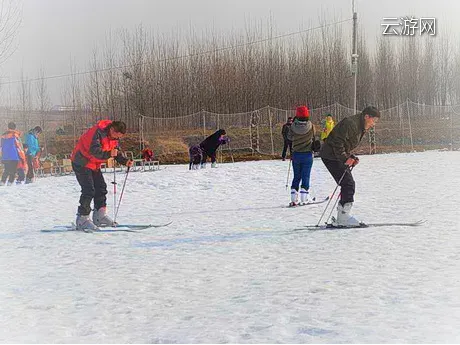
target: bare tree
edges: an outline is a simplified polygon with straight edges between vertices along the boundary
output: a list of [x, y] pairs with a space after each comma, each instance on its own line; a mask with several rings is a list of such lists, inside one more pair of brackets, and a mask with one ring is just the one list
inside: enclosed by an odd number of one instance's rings
[[460, 47], [458, 46], [457, 45], [456, 49], [453, 65], [454, 70], [453, 83], [454, 102], [459, 103], [460, 103]]
[[2, 0], [0, 7], [0, 64], [4, 63], [11, 55], [15, 51], [16, 47], [14, 44], [17, 33], [22, 20], [22, 2], [17, 0]]
[[71, 102], [72, 106], [72, 114], [73, 132], [75, 144], [78, 141], [77, 127], [84, 128], [86, 125], [81, 117], [82, 109], [82, 93], [80, 85], [80, 80], [78, 80], [76, 63], [70, 57], [70, 63], [71, 75], [69, 81]]
[[103, 64], [104, 72], [102, 75], [102, 82], [101, 80], [102, 89], [105, 93], [102, 94], [104, 102], [103, 109], [108, 113], [110, 118], [115, 118], [119, 116], [119, 111], [118, 102], [120, 90], [119, 84], [119, 79], [120, 77], [118, 69], [114, 68], [117, 66], [117, 54], [115, 38], [113, 32], [109, 32], [106, 36], [105, 45], [103, 53]]
[[374, 82], [374, 78], [370, 55], [367, 49], [365, 41], [362, 34], [361, 34], [358, 40], [358, 47], [357, 47], [359, 58], [359, 68], [357, 76], [357, 108], [362, 109], [366, 106], [371, 104], [375, 104]]
[[[408, 99], [414, 101], [419, 101], [418, 97], [419, 93], [420, 62], [421, 60], [420, 48], [415, 37], [408, 36], [406, 39], [399, 42], [400, 46], [398, 50], [399, 54], [398, 65], [398, 94], [399, 92], [397, 103], [405, 102]], [[392, 105], [396, 104], [393, 100]]]
[[397, 91], [396, 85], [398, 81], [396, 71], [396, 61], [393, 47], [390, 41], [385, 37], [379, 39], [375, 59], [375, 79], [374, 83], [377, 95], [378, 95], [377, 101], [378, 107], [385, 109], [394, 106], [398, 103], [396, 99]]
[[32, 110], [31, 84], [29, 78], [24, 76], [23, 70], [21, 70], [21, 80], [20, 84], [18, 88], [18, 99], [19, 103], [18, 108], [20, 109], [23, 126], [23, 132], [29, 130], [30, 122], [30, 114]]
[[436, 104], [436, 94], [437, 86], [439, 82], [437, 75], [437, 71], [435, 58], [434, 45], [434, 41], [429, 37], [427, 37], [424, 47], [424, 51], [423, 55], [421, 59], [421, 66], [419, 74], [419, 83], [418, 88], [420, 91], [420, 99], [423, 103], [428, 104]]
[[90, 63], [90, 68], [94, 72], [90, 73], [89, 80], [87, 84], [87, 96], [89, 100], [93, 114], [97, 120], [102, 117], [101, 82], [100, 83], [101, 75], [100, 71], [101, 65], [98, 61], [98, 50], [94, 48], [92, 55], [92, 59]]
[[446, 33], [438, 42], [437, 56], [438, 74], [439, 85], [438, 90], [438, 104], [442, 105], [446, 105], [450, 99], [453, 93], [452, 88], [453, 78], [452, 80], [453, 72], [453, 49], [452, 45], [451, 40]]
[[44, 136], [44, 144], [45, 156], [47, 153], [47, 148], [46, 127], [47, 129], [46, 122], [46, 116], [51, 104], [47, 87], [45, 77], [45, 73], [42, 67], [39, 72], [39, 76], [36, 85], [36, 94], [38, 106], [38, 110], [40, 114], [40, 126], [42, 127]]

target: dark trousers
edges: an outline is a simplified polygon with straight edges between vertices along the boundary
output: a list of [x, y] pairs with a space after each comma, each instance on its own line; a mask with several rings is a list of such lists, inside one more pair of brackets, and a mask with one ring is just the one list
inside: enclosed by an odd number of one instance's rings
[[204, 151], [203, 150], [203, 154], [202, 158], [201, 163], [202, 164], [206, 163], [208, 156], [211, 158], [211, 163], [215, 163], [216, 161], [216, 152], [214, 152], [210, 154]]
[[102, 173], [100, 169], [96, 170], [92, 170], [87, 168], [75, 165], [72, 162], [72, 168], [75, 173], [77, 180], [81, 187], [80, 205], [78, 208], [78, 214], [83, 215], [89, 215], [91, 211], [91, 202], [94, 198], [94, 208], [97, 210], [102, 207], [106, 207], [107, 186]]
[[203, 155], [202, 152], [202, 150], [199, 145], [195, 145], [191, 147], [190, 146], [189, 153], [190, 158], [189, 165], [189, 170], [191, 170], [193, 164], [194, 165], [198, 165], [201, 163]]
[[34, 173], [33, 160], [34, 157], [28, 155], [26, 156], [27, 160], [28, 170], [26, 177], [27, 182], [28, 181], [32, 181], [34, 177]]
[[343, 176], [344, 176], [340, 184], [341, 188], [341, 194], [340, 203], [343, 205], [349, 202], [354, 202], [355, 186], [355, 182], [351, 173], [350, 169], [347, 169], [347, 166], [343, 163], [339, 161], [334, 160], [330, 160], [322, 158], [322, 160], [326, 167], [333, 177], [337, 184]]
[[17, 182], [21, 182], [25, 180], [25, 174], [24, 169], [20, 168], [18, 168], [17, 171], [18, 177]]
[[294, 174], [293, 180], [291, 185], [291, 189], [299, 190], [299, 183], [302, 189], [303, 188], [308, 191], [310, 187], [310, 177], [313, 161], [313, 156], [312, 152], [294, 152], [292, 159], [293, 172]]
[[288, 146], [289, 148], [289, 152], [292, 157], [292, 142], [288, 140], [284, 140], [284, 145], [282, 153], [282, 158], [285, 159], [286, 157]]
[[3, 163], [4, 167], [4, 171], [2, 175], [1, 181], [4, 183], [8, 180], [9, 184], [14, 182], [17, 170], [18, 161], [12, 160], [4, 160]]

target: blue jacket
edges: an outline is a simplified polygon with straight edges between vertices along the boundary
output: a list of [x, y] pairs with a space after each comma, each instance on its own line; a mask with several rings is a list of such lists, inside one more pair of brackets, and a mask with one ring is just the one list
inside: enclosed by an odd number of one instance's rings
[[19, 151], [21, 148], [19, 140], [20, 133], [14, 130], [9, 130], [1, 136], [1, 143], [2, 159], [3, 161], [10, 160], [15, 161], [19, 161]]
[[37, 155], [40, 150], [39, 144], [38, 140], [36, 136], [33, 132], [29, 131], [27, 135], [26, 136], [26, 143], [28, 146], [28, 150], [27, 155], [34, 157]]

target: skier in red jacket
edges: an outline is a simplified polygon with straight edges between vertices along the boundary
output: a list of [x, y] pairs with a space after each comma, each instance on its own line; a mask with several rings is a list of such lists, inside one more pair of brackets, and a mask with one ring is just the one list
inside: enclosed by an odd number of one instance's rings
[[[119, 144], [118, 139], [122, 138], [126, 132], [126, 123], [119, 121], [103, 120], [100, 121], [81, 136], [74, 149], [71, 157], [73, 170], [81, 187], [80, 205], [78, 208], [76, 223], [77, 230], [98, 230], [100, 226], [115, 226], [114, 221], [107, 215], [106, 206], [106, 202], [107, 186], [100, 168], [102, 164], [112, 157], [120, 164], [128, 166], [132, 166], [133, 162], [124, 157], [118, 149]], [[90, 219], [91, 205], [91, 200], [94, 200], [94, 210], [92, 220]]]

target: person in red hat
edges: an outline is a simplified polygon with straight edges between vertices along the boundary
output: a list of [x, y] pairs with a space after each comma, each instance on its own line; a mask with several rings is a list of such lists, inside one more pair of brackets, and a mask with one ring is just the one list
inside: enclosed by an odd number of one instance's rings
[[300, 106], [296, 108], [296, 115], [294, 121], [290, 127], [289, 126], [288, 138], [292, 143], [292, 163], [294, 175], [291, 186], [291, 199], [290, 206], [296, 206], [299, 204], [299, 200], [298, 196], [300, 187], [300, 205], [306, 204], [312, 201], [309, 193], [310, 183], [310, 175], [313, 162], [312, 142], [314, 138], [314, 127], [312, 123], [309, 119], [309, 109], [305, 106]]
[[[99, 229], [99, 226], [115, 226], [114, 221], [107, 215], [106, 208], [106, 201], [107, 187], [101, 169], [101, 164], [105, 162], [112, 157], [120, 164], [128, 166], [132, 166], [134, 162], [124, 157], [118, 149], [119, 145], [119, 139], [125, 135], [126, 131], [126, 123], [119, 121], [103, 120], [100, 121], [81, 136], [74, 149], [71, 157], [73, 170], [81, 187], [80, 205], [77, 213], [76, 226], [77, 230], [90, 231]], [[93, 219], [91, 220], [89, 216], [91, 209], [90, 204], [94, 199], [94, 206]]]

